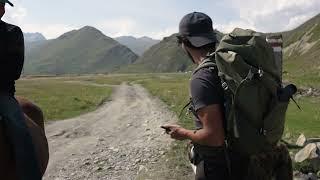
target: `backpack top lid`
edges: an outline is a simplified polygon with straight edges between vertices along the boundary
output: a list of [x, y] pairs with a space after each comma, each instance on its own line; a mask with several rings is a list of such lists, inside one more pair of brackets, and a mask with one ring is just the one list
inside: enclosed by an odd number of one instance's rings
[[[275, 59], [273, 50], [269, 43], [268, 44], [266, 40], [266, 36], [261, 33], [255, 32], [255, 31], [236, 28], [231, 33], [224, 36], [221, 41], [216, 51], [217, 55], [221, 55], [228, 52], [229, 56], [224, 55], [222, 59], [228, 63], [235, 61], [237, 55], [241, 56], [242, 60], [248, 64], [258, 69], [262, 69], [265, 73], [266, 72], [274, 78], [275, 78], [277, 82], [280, 82], [281, 73], [278, 66], [279, 66]], [[222, 63], [217, 63], [218, 65]]]

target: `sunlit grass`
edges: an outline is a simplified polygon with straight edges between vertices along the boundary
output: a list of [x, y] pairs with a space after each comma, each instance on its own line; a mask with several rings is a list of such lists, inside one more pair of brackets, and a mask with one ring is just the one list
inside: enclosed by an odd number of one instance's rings
[[40, 106], [43, 111], [45, 115], [45, 120], [59, 120], [74, 117], [87, 112], [91, 111], [95, 109], [104, 101], [111, 95], [112, 88], [108, 87], [100, 87], [80, 84], [72, 83], [65, 82], [65, 79], [33, 79], [21, 80], [17, 82], [17, 95], [25, 97]]

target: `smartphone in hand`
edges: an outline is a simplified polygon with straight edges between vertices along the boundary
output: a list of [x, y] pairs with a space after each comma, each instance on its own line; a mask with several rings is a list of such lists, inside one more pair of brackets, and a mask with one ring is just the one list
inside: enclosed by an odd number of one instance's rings
[[171, 128], [163, 126], [160, 127], [165, 130], [167, 134], [171, 131]]

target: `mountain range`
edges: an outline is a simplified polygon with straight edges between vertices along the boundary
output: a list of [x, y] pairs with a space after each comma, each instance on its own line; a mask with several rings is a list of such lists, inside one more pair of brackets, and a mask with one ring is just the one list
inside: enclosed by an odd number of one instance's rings
[[121, 66], [133, 63], [138, 57], [135, 53], [125, 46], [122, 45], [113, 39], [104, 35], [102, 32], [92, 27], [87, 26], [77, 30], [73, 30], [62, 35], [56, 39], [43, 41], [31, 42], [26, 49], [26, 57], [24, 69], [24, 74], [76, 74], [99, 73], [107, 73], [115, 71]]
[[[50, 40], [43, 39], [39, 34], [30, 36], [40, 38], [25, 38], [30, 40], [26, 40], [26, 55], [25, 74], [69, 74], [98, 73], [123, 72], [127, 73], [154, 72], [169, 72], [188, 71], [192, 69], [192, 63], [176, 42], [175, 34], [165, 38], [159, 42], [148, 37], [136, 38], [128, 36], [113, 39], [104, 35], [102, 32], [92, 27], [87, 26], [79, 30], [68, 32], [56, 39]], [[283, 35], [284, 41], [284, 74], [285, 78], [306, 83], [313, 79], [320, 79], [320, 14], [319, 14], [298, 27], [292, 30], [284, 32], [279, 32]], [[217, 31], [218, 39], [222, 38], [223, 34]], [[32, 39], [40, 39], [35, 41]], [[25, 34], [26, 37], [30, 35]]]
[[24, 33], [24, 41], [28, 43], [33, 42], [40, 41], [44, 41], [47, 39], [40, 33]]
[[[142, 55], [135, 63], [131, 64], [126, 67], [120, 69], [120, 72], [138, 73], [145, 72], [151, 73], [154, 72], [182, 72], [192, 70], [194, 65], [190, 59], [182, 49], [182, 48], [178, 46], [177, 41], [177, 37], [176, 39], [177, 34], [173, 34], [172, 36], [166, 37], [159, 43], [153, 46]], [[218, 40], [222, 39], [223, 34], [217, 30], [216, 33]]]
[[132, 36], [123, 36], [115, 38], [115, 40], [131, 49], [134, 52], [138, 55], [140, 56], [147, 50], [152, 46], [160, 42], [160, 40], [156, 40], [145, 36], [140, 38], [136, 38]]

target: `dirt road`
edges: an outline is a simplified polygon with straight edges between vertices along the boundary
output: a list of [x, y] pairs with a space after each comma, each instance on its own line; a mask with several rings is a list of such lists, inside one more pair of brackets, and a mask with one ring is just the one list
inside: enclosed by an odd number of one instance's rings
[[141, 87], [137, 85], [130, 86], [123, 84], [116, 88], [111, 100], [103, 105], [94, 112], [71, 119], [57, 122], [47, 125], [46, 130], [50, 148], [50, 162], [44, 180], [66, 180], [70, 179], [75, 180], [81, 179], [90, 180], [101, 179], [124, 180], [135, 179], [139, 171], [148, 169], [149, 165], [156, 163], [160, 160], [169, 148], [171, 140], [163, 132], [159, 127], [164, 124], [177, 120], [175, 116], [170, 112], [162, 102], [152, 97]]

